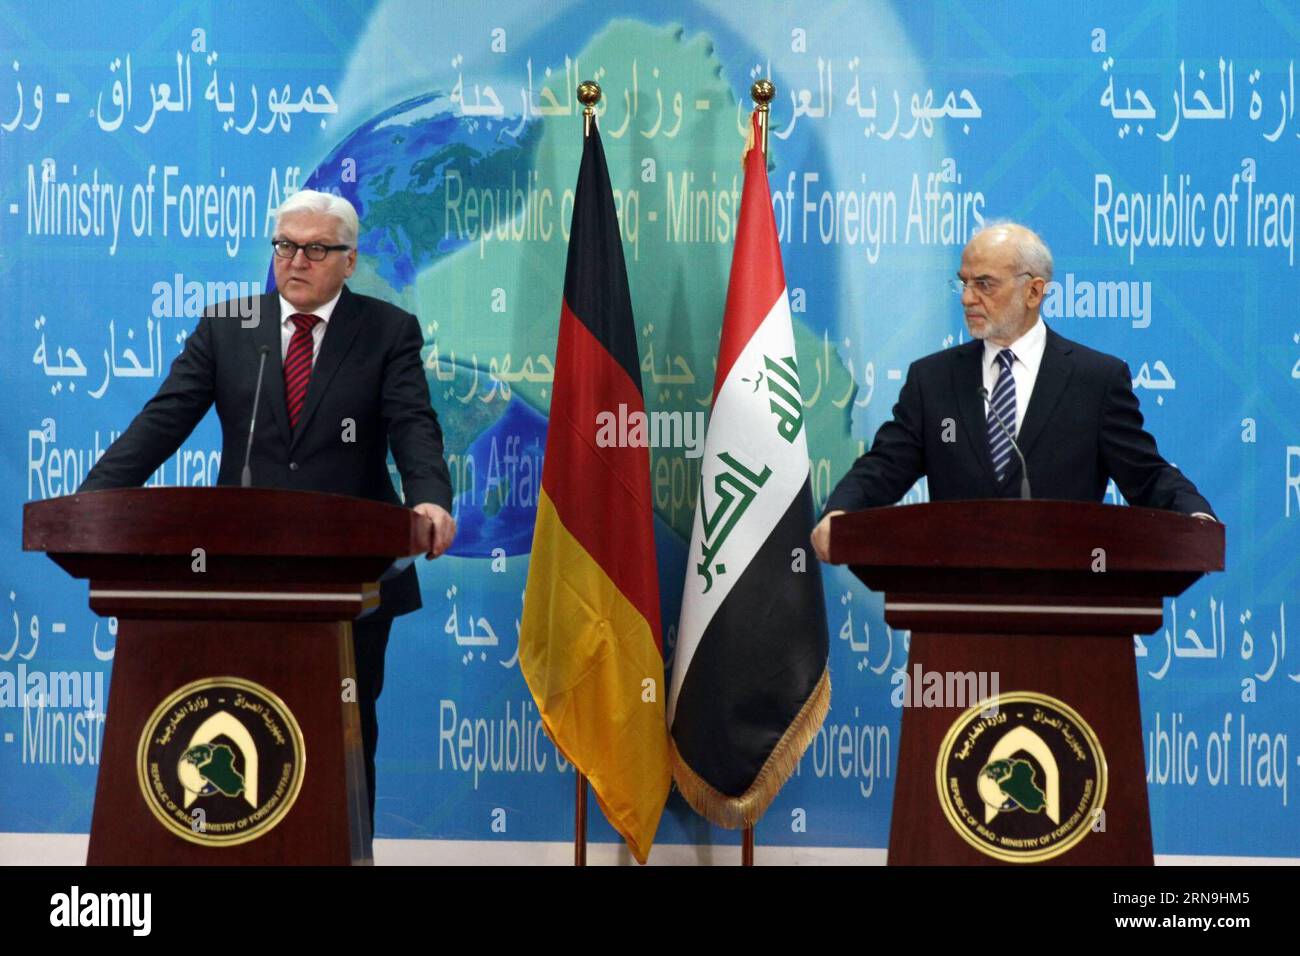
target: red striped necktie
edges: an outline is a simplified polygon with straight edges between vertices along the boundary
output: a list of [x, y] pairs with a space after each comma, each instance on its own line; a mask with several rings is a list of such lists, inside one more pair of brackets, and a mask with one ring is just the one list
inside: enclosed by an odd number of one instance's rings
[[284, 362], [284, 374], [286, 403], [291, 429], [296, 428], [305, 400], [311, 373], [314, 347], [312, 328], [322, 320], [314, 315], [295, 313], [290, 317], [296, 328], [288, 347]]

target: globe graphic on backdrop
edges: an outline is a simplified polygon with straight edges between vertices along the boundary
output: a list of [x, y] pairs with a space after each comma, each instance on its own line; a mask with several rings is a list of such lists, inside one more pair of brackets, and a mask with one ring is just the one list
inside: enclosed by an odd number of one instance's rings
[[[361, 217], [357, 267], [348, 287], [393, 303], [419, 316], [426, 344], [426, 375], [452, 467], [458, 533], [450, 554], [469, 558], [529, 554], [537, 494], [516, 493], [527, 479], [490, 474], [484, 463], [505, 458], [541, 463], [549, 401], [545, 389], [518, 387], [491, 401], [479, 400], [493, 384], [483, 372], [490, 357], [552, 354], [560, 295], [554, 281], [564, 270], [565, 252], [558, 228], [551, 243], [488, 241], [487, 249], [466, 235], [471, 216], [468, 196], [495, 197], [494, 212], [479, 198], [478, 229], [518, 219], [512, 196], [538, 176], [557, 198], [571, 184], [577, 160], [556, 144], [578, 123], [575, 111], [556, 123], [535, 114], [470, 115], [460, 95], [431, 90], [383, 104], [328, 149], [302, 185], [348, 197]], [[687, 247], [666, 240], [661, 226], [656, 241], [639, 252], [638, 315], [663, 340], [645, 342], [687, 356], [707, 379], [711, 341], [696, 330], [711, 327], [721, 315], [730, 249], [716, 243]], [[717, 102], [731, 95], [713, 44], [681, 30], [622, 20], [575, 44], [587, 64], [644, 56], [685, 57], [685, 73], [676, 81]], [[683, 162], [729, 177], [742, 144], [732, 140], [731, 119], [720, 111], [688, 128], [688, 137], [660, 156], [665, 172]], [[843, 395], [853, 376], [837, 353], [849, 340], [835, 341], [833, 312], [823, 307], [798, 316], [802, 349], [823, 371], [825, 392]], [[617, 185], [642, 191], [647, 206], [659, 203], [658, 189], [642, 182], [646, 131], [629, 140], [613, 133], [629, 95], [617, 93], [624, 78], [609, 80], [610, 126], [606, 148], [628, 181]], [[822, 251], [795, 243], [787, 251], [786, 269], [793, 275], [816, 275], [831, 288], [850, 281]], [[809, 411], [809, 429], [829, 435], [848, 428], [841, 406], [824, 401]], [[512, 298], [508, 317], [494, 316], [468, 294], [500, 285]], [[689, 538], [689, 508], [656, 502], [656, 515], [680, 538]], [[699, 408], [680, 392], [654, 397], [662, 408]], [[928, 331], [919, 326], [889, 340], [891, 353]], [[703, 38], [727, 35], [724, 25], [710, 21]], [[863, 418], [869, 411], [856, 393], [851, 415]], [[939, 143], [900, 149], [910, 157]], [[353, 69], [381, 54], [374, 49], [354, 63]], [[698, 304], [716, 299], [716, 317]], [[418, 10], [396, 2], [397, 8], [418, 18]], [[877, 351], [876, 362], [899, 364]], [[928, 317], [943, 314], [937, 307], [923, 309]], [[546, 281], [548, 299], [535, 297]], [[566, 77], [558, 68], [540, 76]], [[909, 309], [922, 309], [914, 293]], [[941, 259], [941, 249], [923, 253]]]
[[[463, 181], [456, 189], [510, 182], [510, 170], [530, 168], [542, 130], [539, 122], [480, 120], [459, 115], [449, 96], [434, 92], [407, 99], [367, 120], [340, 142], [305, 180], [304, 187], [340, 194], [353, 203], [361, 219], [357, 271], [348, 284], [354, 291], [382, 298], [418, 314], [415, 284], [422, 273], [469, 242], [446, 238], [444, 203], [447, 169], [454, 166]], [[426, 376], [444, 434], [444, 446], [478, 462], [488, 462], [494, 438], [502, 448], [508, 435], [513, 454], [540, 456], [545, 440], [545, 417], [516, 394], [507, 401], [461, 403], [448, 398], [455, 392], [467, 392], [471, 373], [466, 363], [442, 357], [439, 379], [426, 361]], [[457, 536], [451, 554], [463, 557], [488, 557], [496, 547], [510, 555], [526, 553], [530, 547], [535, 512], [479, 467], [472, 474], [473, 488], [456, 488]], [[436, 326], [420, 315], [428, 344]]]
[[530, 165], [542, 130], [539, 122], [482, 120], [458, 114], [455, 104], [443, 93], [427, 93], [392, 106], [359, 126], [331, 151], [307, 179], [306, 187], [339, 192], [355, 204], [364, 226], [357, 247], [360, 262], [374, 273], [397, 302], [408, 301], [407, 291], [422, 270], [468, 243], [445, 239], [443, 207], [444, 171], [453, 165], [467, 186], [477, 182], [495, 185], [513, 169]]

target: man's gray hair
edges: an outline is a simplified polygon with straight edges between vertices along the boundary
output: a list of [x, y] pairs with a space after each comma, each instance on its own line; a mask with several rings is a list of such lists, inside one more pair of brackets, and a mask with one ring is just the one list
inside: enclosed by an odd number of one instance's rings
[[278, 232], [283, 217], [296, 213], [321, 213], [335, 218], [339, 221], [338, 242], [355, 247], [359, 231], [359, 217], [352, 203], [344, 197], [330, 193], [307, 189], [300, 189], [283, 202], [277, 209], [275, 228]]
[[1027, 272], [1034, 276], [1039, 276], [1050, 282], [1053, 276], [1053, 258], [1050, 249], [1038, 234], [1025, 225], [1006, 219], [985, 221], [981, 231], [1000, 229], [1006, 232], [1015, 246], [1021, 271]]

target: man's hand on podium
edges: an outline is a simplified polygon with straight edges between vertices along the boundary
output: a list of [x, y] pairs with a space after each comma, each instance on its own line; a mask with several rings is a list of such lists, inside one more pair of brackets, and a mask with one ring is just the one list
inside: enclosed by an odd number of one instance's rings
[[837, 510], [828, 513], [817, 525], [812, 532], [811, 540], [815, 553], [820, 561], [829, 562], [830, 532], [830, 519], [837, 515], [844, 514], [844, 510]]
[[426, 555], [426, 559], [433, 559], [438, 557], [449, 549], [453, 542], [456, 530], [455, 521], [447, 511], [438, 505], [430, 503], [420, 503], [413, 507], [415, 512], [429, 518], [433, 523], [430, 548]]

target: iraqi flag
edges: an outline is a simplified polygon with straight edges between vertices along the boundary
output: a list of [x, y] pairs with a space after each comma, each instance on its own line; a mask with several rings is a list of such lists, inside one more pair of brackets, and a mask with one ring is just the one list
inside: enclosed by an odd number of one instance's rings
[[[702, 482], [692, 532], [668, 705], [674, 778], [686, 800], [703, 816], [723, 827], [753, 826], [794, 770], [829, 708], [828, 640], [820, 570], [808, 539], [814, 523], [809, 462], [792, 322], [762, 148], [749, 149], [702, 469]], [[753, 117], [754, 142], [761, 142]]]
[[664, 705], [662, 642], [648, 447], [620, 447], [598, 438], [598, 422], [623, 409], [645, 415], [637, 347], [618, 221], [601, 141], [594, 123], [585, 141], [575, 196], [543, 473], [520, 631], [519, 664], [552, 741], [590, 782], [601, 809], [641, 864], [646, 861], [671, 783]]

